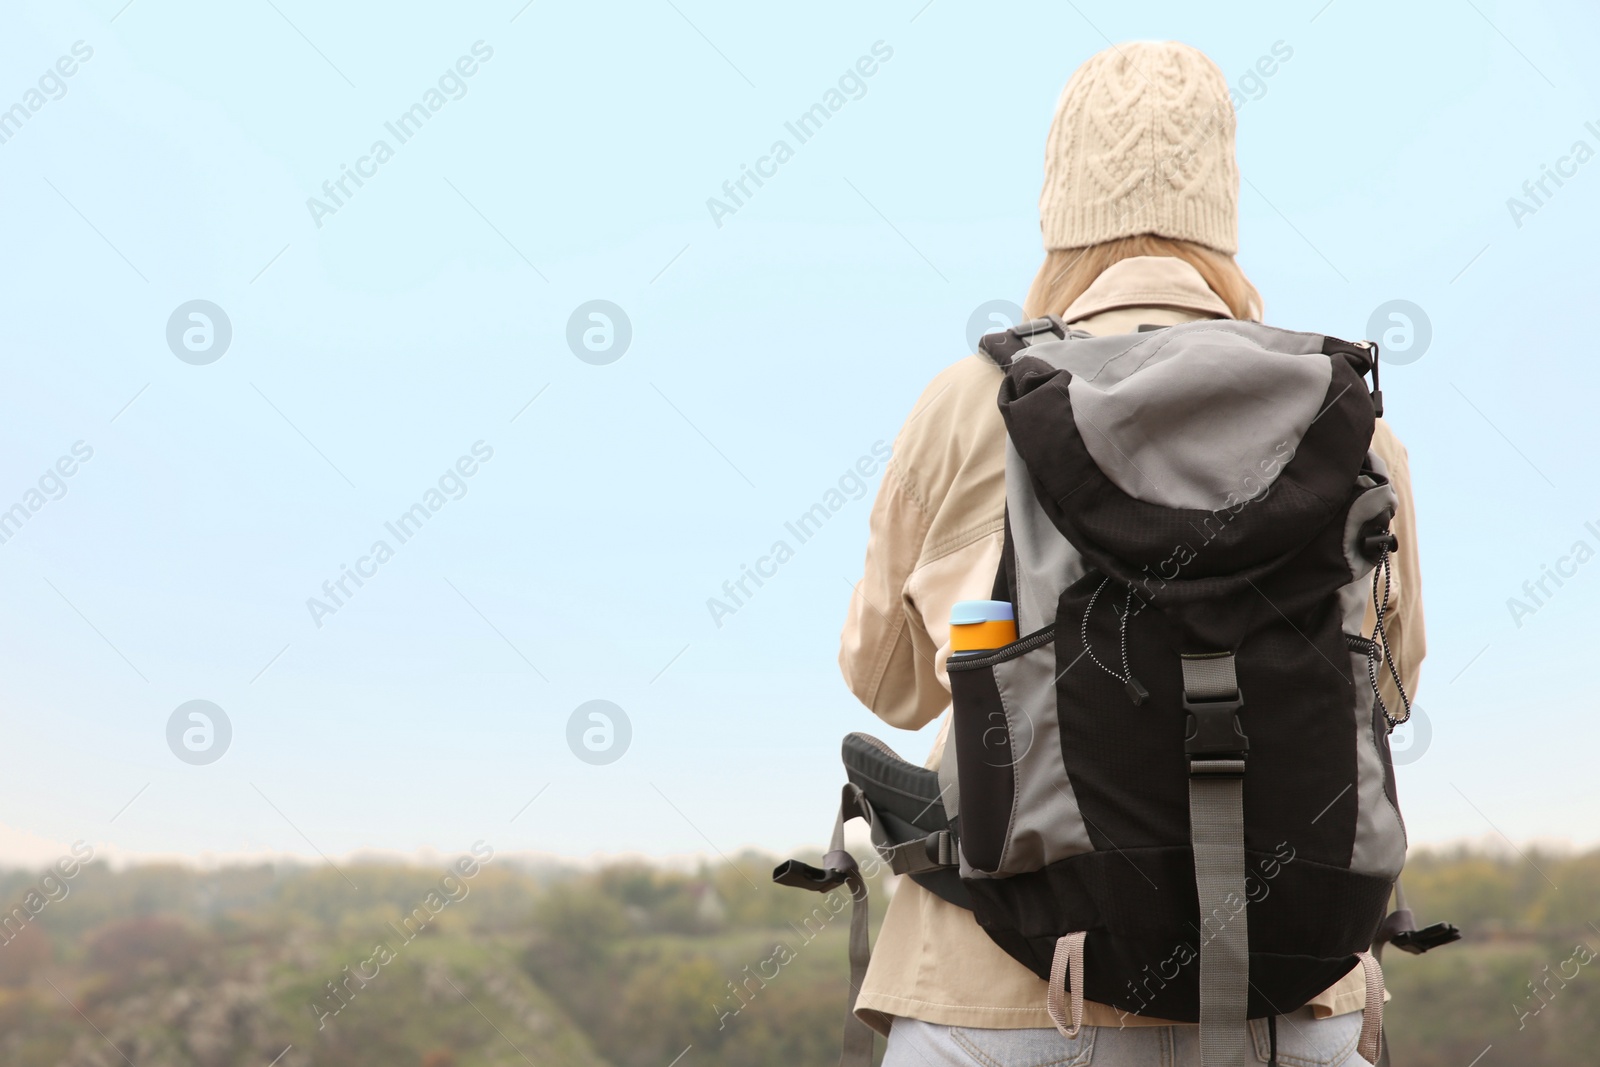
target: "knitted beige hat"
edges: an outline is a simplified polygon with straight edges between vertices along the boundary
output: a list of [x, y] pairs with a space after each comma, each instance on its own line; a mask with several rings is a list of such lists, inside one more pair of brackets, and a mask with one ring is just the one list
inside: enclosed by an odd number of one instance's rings
[[1129, 42], [1091, 56], [1071, 77], [1060, 99], [1047, 141], [1044, 184], [1039, 205], [1045, 249], [1075, 248], [1141, 233], [1193, 241], [1227, 254], [1236, 254], [1239, 177], [1234, 156], [1235, 116], [1226, 79], [1211, 60], [1195, 48], [1175, 42]]

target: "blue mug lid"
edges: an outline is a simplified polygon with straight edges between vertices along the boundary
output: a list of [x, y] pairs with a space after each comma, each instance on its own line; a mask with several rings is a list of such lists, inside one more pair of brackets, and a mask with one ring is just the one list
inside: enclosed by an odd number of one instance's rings
[[951, 608], [950, 625], [966, 625], [994, 621], [1015, 621], [1014, 607], [1010, 602], [990, 600], [971, 600], [956, 602]]

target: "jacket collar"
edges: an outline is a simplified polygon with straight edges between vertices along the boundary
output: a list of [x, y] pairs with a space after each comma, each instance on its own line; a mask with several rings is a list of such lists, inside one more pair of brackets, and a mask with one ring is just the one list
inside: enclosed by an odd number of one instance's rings
[[1112, 310], [1133, 307], [1163, 307], [1192, 312], [1207, 317], [1232, 318], [1231, 310], [1207, 285], [1197, 270], [1185, 260], [1169, 256], [1137, 256], [1118, 261], [1101, 273], [1061, 316], [1063, 321], [1071, 323]]

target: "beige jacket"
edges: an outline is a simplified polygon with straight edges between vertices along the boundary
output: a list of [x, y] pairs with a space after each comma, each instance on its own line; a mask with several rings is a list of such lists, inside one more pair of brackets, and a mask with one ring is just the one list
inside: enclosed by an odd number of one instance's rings
[[[971, 356], [941, 371], [924, 391], [896, 440], [872, 511], [864, 577], [856, 589], [842, 636], [840, 667], [852, 691], [871, 711], [892, 726], [915, 731], [944, 716], [928, 765], [937, 768], [949, 728], [948, 617], [955, 601], [988, 598], [1001, 551], [1004, 505], [1004, 426], [996, 403], [1002, 371], [980, 356]], [[886, 1016], [900, 1015], [945, 1025], [984, 1028], [1050, 1027], [1045, 982], [994, 944], [966, 911], [901, 878], [887, 910], [857, 1003], [857, 1014], [881, 1033], [888, 1033]], [[1170, 257], [1137, 257], [1119, 262], [1104, 272], [1062, 316], [1076, 327], [1094, 334], [1129, 333], [1144, 323], [1169, 324], [1230, 314], [1189, 263]], [[1387, 465], [1400, 502], [1393, 526], [1399, 540], [1387, 629], [1409, 693], [1414, 693], [1425, 650], [1413, 503], [1406, 450], [1381, 419], [1372, 446]], [[1358, 968], [1310, 1003], [1320, 1017], [1360, 1010], [1365, 999], [1361, 972]], [[1125, 1015], [1108, 1005], [1086, 1004], [1085, 1022], [1094, 1025], [1168, 1025], [1167, 1021]], [[1400, 706], [1389, 678], [1382, 678], [1386, 703]], [[1373, 632], [1370, 608], [1364, 633]]]

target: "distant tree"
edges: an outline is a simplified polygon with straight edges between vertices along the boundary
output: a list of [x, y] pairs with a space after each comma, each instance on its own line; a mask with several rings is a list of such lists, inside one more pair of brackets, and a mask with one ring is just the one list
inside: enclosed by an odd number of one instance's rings
[[550, 940], [593, 949], [627, 933], [630, 926], [622, 903], [609, 894], [597, 892], [591, 884], [578, 883], [557, 886], [544, 895], [534, 906], [534, 921]]
[[50, 960], [54, 954], [49, 936], [34, 923], [29, 923], [4, 943], [0, 945], [0, 987], [19, 987], [25, 984], [38, 966]]
[[91, 934], [88, 943], [89, 961], [101, 969], [114, 973], [132, 973], [149, 964], [160, 962], [175, 972], [188, 969], [199, 959], [203, 945], [200, 937], [181, 921], [163, 916], [142, 916], [112, 922]]

